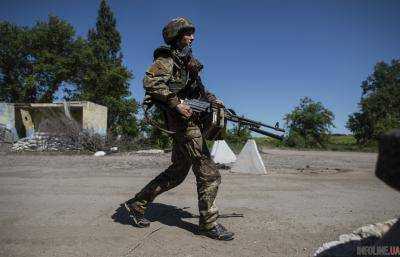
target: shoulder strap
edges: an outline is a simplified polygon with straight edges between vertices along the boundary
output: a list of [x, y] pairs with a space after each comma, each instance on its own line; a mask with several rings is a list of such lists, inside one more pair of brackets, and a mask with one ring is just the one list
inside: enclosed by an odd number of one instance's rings
[[172, 57], [172, 51], [170, 47], [168, 46], [163, 45], [154, 50], [153, 56], [154, 60], [158, 58], [159, 57]]

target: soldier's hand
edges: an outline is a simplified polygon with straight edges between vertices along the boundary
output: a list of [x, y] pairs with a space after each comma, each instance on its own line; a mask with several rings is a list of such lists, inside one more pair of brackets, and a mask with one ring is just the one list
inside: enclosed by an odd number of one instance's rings
[[184, 116], [184, 117], [189, 118], [192, 114], [193, 113], [191, 109], [186, 103], [183, 102], [179, 104], [176, 107], [177, 111]]

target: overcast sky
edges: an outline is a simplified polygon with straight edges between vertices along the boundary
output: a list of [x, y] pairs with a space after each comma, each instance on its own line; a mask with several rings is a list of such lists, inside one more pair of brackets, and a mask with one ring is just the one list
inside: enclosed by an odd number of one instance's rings
[[[209, 89], [222, 99], [226, 104], [241, 113], [264, 122], [279, 121], [298, 104], [301, 97], [308, 96], [317, 101], [320, 101], [336, 115], [334, 132], [347, 133], [345, 125], [349, 114], [355, 111], [361, 95], [360, 84], [373, 70], [374, 64], [379, 61], [389, 61], [400, 56], [400, 1], [393, 0], [359, 1], [342, 0], [338, 1], [250, 1], [227, 0], [223, 1], [174, 1], [110, 0], [109, 3], [117, 19], [117, 26], [122, 36], [122, 49], [125, 64], [136, 76], [131, 82], [131, 90], [135, 98], [141, 102], [143, 95], [142, 82], [143, 74], [152, 61], [152, 51], [162, 43], [161, 29], [172, 17], [183, 16], [190, 18], [197, 27], [194, 52], [205, 66], [203, 80]], [[38, 20], [45, 20], [50, 13], [58, 16], [70, 22], [76, 30], [77, 35], [86, 36], [88, 29], [95, 25], [99, 1], [93, 0], [29, 0], [0, 0], [0, 20], [6, 20], [20, 25], [31, 26]]]

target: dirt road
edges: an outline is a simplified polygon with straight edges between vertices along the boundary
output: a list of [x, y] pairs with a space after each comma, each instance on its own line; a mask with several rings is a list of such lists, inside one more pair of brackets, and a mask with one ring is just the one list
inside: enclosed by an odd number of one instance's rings
[[221, 222], [236, 233], [236, 240], [229, 242], [220, 242], [197, 235], [197, 199], [193, 173], [181, 186], [160, 196], [149, 210], [148, 217], [153, 221], [150, 228], [140, 229], [127, 225], [126, 215], [118, 205], [128, 199], [146, 183], [169, 164], [169, 154], [153, 155], [119, 154], [102, 157], [75, 155], [0, 154], [0, 256], [203, 256], [308, 256], [324, 242], [334, 240], [340, 235], [363, 225], [393, 218], [399, 214], [400, 195], [375, 178], [373, 172], [377, 154], [365, 153], [318, 152], [306, 151], [264, 150], [262, 155], [269, 175], [252, 175], [234, 174], [222, 169], [223, 181], [217, 201], [221, 214], [240, 213], [245, 217], [220, 218]]

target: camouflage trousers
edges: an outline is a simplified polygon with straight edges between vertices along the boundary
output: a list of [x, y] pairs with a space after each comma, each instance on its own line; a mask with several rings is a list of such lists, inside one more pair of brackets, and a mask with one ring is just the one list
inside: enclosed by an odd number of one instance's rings
[[151, 181], [132, 199], [126, 202], [138, 211], [144, 213], [149, 203], [153, 201], [158, 195], [175, 187], [184, 181], [191, 167], [195, 175], [196, 179], [198, 198], [198, 207], [200, 215], [199, 224], [199, 228], [210, 229], [215, 225], [218, 215], [218, 209], [215, 204], [215, 200], [219, 186], [221, 182], [221, 176], [215, 164], [210, 157], [209, 151], [202, 137], [200, 130], [197, 126], [186, 128], [185, 132], [175, 134], [173, 137], [174, 142], [171, 159], [172, 163], [167, 169]]

